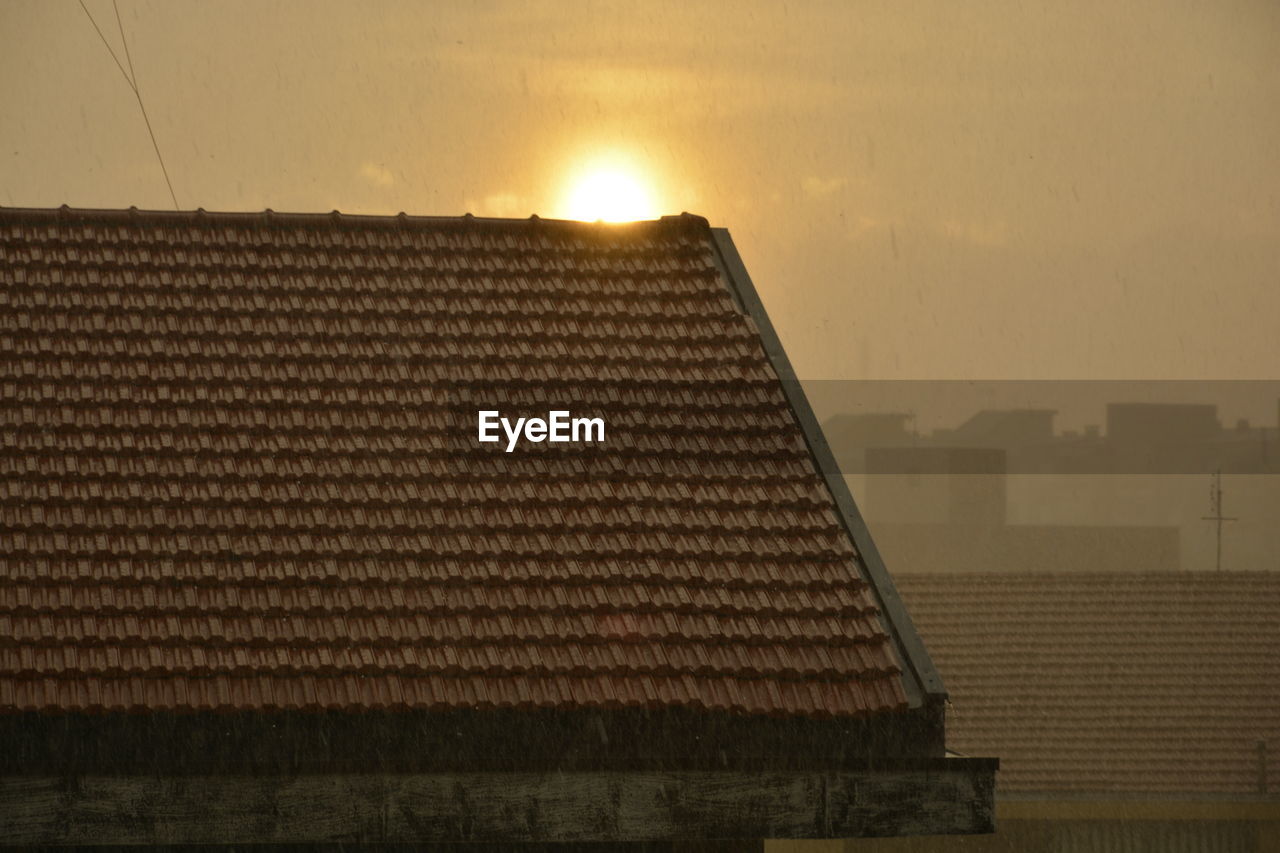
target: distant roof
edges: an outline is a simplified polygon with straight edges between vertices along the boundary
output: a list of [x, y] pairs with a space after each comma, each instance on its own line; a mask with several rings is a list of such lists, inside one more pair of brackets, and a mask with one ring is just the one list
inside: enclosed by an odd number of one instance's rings
[[[754, 713], [855, 716], [907, 707], [901, 663], [858, 554], [750, 316], [744, 312], [705, 219], [687, 216], [621, 226], [526, 220], [70, 210], [0, 210], [0, 710], [586, 707], [678, 706]], [[603, 452], [586, 463], [530, 455], [460, 458], [449, 410], [459, 383], [491, 380], [522, 388], [553, 384], [565, 403], [592, 399], [602, 382], [625, 388]]]
[[1273, 796], [1280, 784], [1280, 573], [1170, 573], [1147, 574], [997, 575], [902, 575], [896, 581], [923, 637], [946, 676], [953, 705], [947, 721], [948, 747], [963, 753], [1001, 755], [1000, 789], [1005, 792], [1102, 792], [1254, 795], [1258, 794], [1264, 741], [1267, 783]]

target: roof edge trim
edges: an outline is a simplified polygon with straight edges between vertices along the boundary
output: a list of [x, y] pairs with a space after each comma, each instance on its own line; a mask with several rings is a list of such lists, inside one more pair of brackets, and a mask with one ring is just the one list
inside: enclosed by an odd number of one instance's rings
[[901, 599], [873, 540], [868, 527], [843, 477], [786, 353], [731, 237], [726, 228], [709, 228], [718, 263], [737, 300], [756, 324], [768, 358], [783, 385], [783, 389], [828, 490], [834, 499], [841, 522], [859, 554], [888, 635], [892, 638], [904, 665], [904, 675], [910, 674], [912, 680], [904, 679], [910, 705], [917, 706], [925, 698], [944, 700], [947, 696], [942, 680]]

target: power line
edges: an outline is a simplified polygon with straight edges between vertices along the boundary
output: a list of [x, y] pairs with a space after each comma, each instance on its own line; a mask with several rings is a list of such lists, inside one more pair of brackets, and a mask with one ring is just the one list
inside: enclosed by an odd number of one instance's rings
[[80, 6], [90, 21], [136, 98], [166, 184], [175, 208], [180, 208], [156, 138], [137, 85], [136, 76], [133, 66], [116, 0], [112, 0], [128, 66], [127, 72], [86, 6], [83, 0], [78, 0]]
[[113, 8], [127, 61], [129, 73], [135, 92], [137, 91], [136, 78], [136, 73], [132, 64], [130, 52], [128, 48], [127, 41], [123, 28], [122, 21], [118, 8], [117, 0], [112, 0], [113, 4]]
[[180, 209], [172, 184], [165, 165], [139, 90], [136, 77], [132, 63], [117, 5], [116, 0], [112, 0], [129, 68], [132, 83], [132, 87], [143, 117], [168, 189], [170, 193], [175, 209]]
[[96, 22], [84, 3], [84, 0], [79, 0], [79, 4], [86, 15], [105, 46], [116, 65], [126, 80], [131, 89], [135, 89], [133, 81], [129, 74], [124, 67], [119, 61], [114, 51], [98, 26]]

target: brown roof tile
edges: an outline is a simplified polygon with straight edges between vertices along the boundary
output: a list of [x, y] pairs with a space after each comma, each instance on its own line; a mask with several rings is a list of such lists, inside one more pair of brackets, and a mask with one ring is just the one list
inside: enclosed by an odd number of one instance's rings
[[[0, 685], [0, 706], [8, 710], [300, 709], [679, 706], [750, 713], [852, 716], [906, 707], [899, 666], [850, 543], [751, 320], [734, 305], [705, 222], [691, 218], [621, 227], [536, 222], [0, 210]], [[595, 452], [476, 453], [456, 417], [498, 388], [503, 409], [532, 411], [558, 400], [607, 416], [608, 447]]]
[[[1087, 792], [1256, 794], [1262, 774], [1274, 782], [1280, 774], [1280, 573], [1173, 573], [1164, 574], [901, 575], [896, 583], [937, 663], [945, 671], [953, 706], [947, 725], [949, 747], [970, 754], [999, 754], [1002, 789], [1009, 792]], [[1259, 763], [1258, 741], [1267, 743], [1265, 775]]]

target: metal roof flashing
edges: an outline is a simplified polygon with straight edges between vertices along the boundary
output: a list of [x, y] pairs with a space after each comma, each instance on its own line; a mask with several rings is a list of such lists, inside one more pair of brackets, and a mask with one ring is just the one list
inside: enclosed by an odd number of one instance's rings
[[873, 540], [868, 527], [842, 475], [793, 368], [732, 239], [727, 228], [710, 227], [709, 231], [715, 251], [716, 262], [736, 302], [754, 322], [770, 363], [783, 385], [784, 392], [803, 433], [807, 446], [836, 505], [840, 521], [858, 553], [861, 567], [879, 606], [881, 620], [903, 665], [903, 686], [911, 707], [943, 702], [948, 695], [925, 646], [912, 621]]

